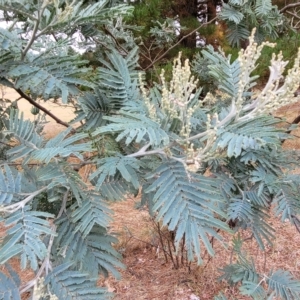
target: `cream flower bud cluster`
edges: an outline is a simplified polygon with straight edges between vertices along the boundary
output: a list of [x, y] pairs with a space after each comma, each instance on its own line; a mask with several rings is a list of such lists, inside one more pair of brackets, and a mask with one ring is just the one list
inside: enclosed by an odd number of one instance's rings
[[[211, 150], [216, 140], [217, 127], [211, 128], [211, 118], [209, 114], [208, 115], [208, 120], [206, 124], [207, 125], [206, 138], [206, 144], [202, 147], [196, 148], [193, 143], [189, 143], [186, 151], [186, 155], [187, 159], [186, 160], [189, 164], [189, 168], [188, 168], [191, 172], [191, 170], [195, 171], [200, 168], [201, 164], [208, 159], [216, 156], [215, 150]], [[215, 114], [212, 118], [216, 118], [216, 122], [218, 123], [219, 121]]]
[[207, 118], [206, 125], [207, 129], [209, 130], [211, 126], [211, 115], [209, 114], [207, 114]]
[[[222, 102], [227, 100], [232, 98], [231, 97], [231, 96], [225, 92], [224, 92], [220, 90], [216, 90], [215, 94], [218, 101], [222, 101]], [[216, 102], [216, 99], [215, 100]]]
[[157, 117], [156, 109], [154, 105], [151, 102], [148, 96], [148, 94], [143, 82], [142, 75], [143, 74], [139, 73], [139, 82], [140, 88], [144, 102], [148, 110], [149, 115], [150, 119], [158, 123], [159, 123], [159, 119]]
[[56, 11], [57, 17], [60, 22], [68, 21], [72, 15], [74, 11], [73, 4], [75, 3], [68, 4], [67, 2], [65, 8], [62, 10], [60, 7], [60, 1], [56, 0], [54, 0], [54, 5], [56, 9]]
[[243, 96], [244, 91], [246, 90], [250, 83], [250, 76], [252, 72], [256, 67], [256, 63], [261, 54], [262, 50], [264, 46], [274, 47], [276, 44], [268, 42], [263, 42], [260, 46], [255, 42], [254, 35], [255, 37], [256, 28], [254, 28], [249, 39], [249, 46], [245, 49], [241, 49], [238, 56], [238, 59], [241, 71], [241, 77], [239, 81], [238, 88], [238, 95], [237, 93], [235, 104], [237, 108], [237, 112], [241, 110], [244, 101]]
[[161, 102], [163, 111], [172, 119], [177, 118], [181, 120], [182, 126], [180, 133], [181, 136], [186, 138], [190, 135], [191, 129], [191, 118], [194, 112], [197, 108], [199, 104], [198, 103], [192, 107], [189, 104], [191, 100], [193, 91], [197, 86], [198, 80], [195, 80], [194, 76], [191, 76], [191, 71], [189, 61], [185, 60], [184, 64], [182, 66], [181, 57], [181, 53], [179, 53], [178, 57], [174, 60], [172, 74], [172, 79], [168, 85], [166, 82], [164, 74], [164, 70], [163, 69], [160, 76], [162, 85], [162, 97]]
[[189, 162], [188, 170], [196, 172], [201, 166], [203, 162], [207, 161], [208, 159], [213, 158], [217, 156], [220, 156], [220, 154], [215, 152], [211, 150], [213, 145], [214, 144], [216, 139], [215, 132], [214, 130], [210, 130], [208, 133], [207, 137], [208, 139], [204, 148], [200, 147], [201, 148], [196, 149], [193, 144], [190, 144], [187, 151], [187, 162]]
[[217, 98], [213, 96], [210, 92], [208, 92], [202, 102], [203, 105], [204, 103], [210, 105], [214, 104], [217, 100]]
[[[295, 91], [297, 90], [300, 84], [300, 49], [299, 47], [298, 52], [298, 53], [293, 66], [289, 71], [288, 69], [288, 73], [285, 78], [283, 85], [278, 88], [275, 88], [274, 90], [276, 97], [276, 98], [272, 104], [273, 104], [273, 108], [276, 109], [284, 105], [294, 103], [292, 102], [296, 102], [300, 99], [299, 98], [294, 96]], [[282, 72], [282, 74], [284, 70], [283, 68]]]
[[241, 71], [241, 75], [238, 87], [238, 93], [235, 99], [235, 104], [238, 114], [242, 111], [249, 111], [249, 113], [237, 119], [242, 120], [250, 119], [259, 114], [266, 113], [272, 113], [281, 106], [295, 102], [299, 100], [294, 94], [300, 84], [300, 48], [293, 67], [288, 72], [287, 76], [284, 78], [283, 73], [288, 62], [283, 60], [283, 56], [281, 52], [277, 55], [273, 53], [270, 65], [270, 75], [268, 81], [262, 91], [257, 94], [252, 96], [252, 103], [244, 106], [243, 92], [249, 88], [251, 72], [255, 69], [257, 60], [259, 57], [264, 46], [274, 47], [274, 43], [265, 42], [258, 46], [254, 39], [255, 29], [254, 29], [249, 39], [249, 45], [246, 50], [240, 50], [238, 59]]
[[248, 82], [249, 80], [249, 76], [252, 71], [256, 68], [256, 62], [260, 56], [263, 48], [267, 46], [274, 48], [276, 44], [275, 43], [271, 43], [267, 41], [258, 46], [258, 45], [255, 41], [254, 37], [255, 37], [256, 28], [254, 28], [249, 38], [249, 44], [247, 48], [246, 49], [242, 49], [239, 51], [238, 60], [240, 64], [240, 69], [241, 67], [242, 71], [247, 71], [242, 73], [243, 78], [239, 81]]
[[[277, 55], [273, 54], [271, 62], [269, 79], [265, 87], [262, 91], [257, 97], [255, 101], [256, 106], [252, 114], [252, 115], [263, 113], [271, 113], [283, 106], [287, 104], [290, 104], [299, 100], [299, 97], [295, 97], [294, 94], [300, 84], [300, 47], [298, 53], [293, 66], [288, 72], [288, 73], [284, 79], [283, 73], [288, 62], [284, 61], [283, 60], [282, 52]], [[283, 83], [281, 84], [281, 80]]]

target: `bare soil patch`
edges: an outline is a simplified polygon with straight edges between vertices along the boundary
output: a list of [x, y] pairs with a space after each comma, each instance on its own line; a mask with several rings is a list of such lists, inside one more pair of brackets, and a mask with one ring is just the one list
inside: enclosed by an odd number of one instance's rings
[[[116, 293], [116, 299], [121, 300], [141, 299], [146, 300], [209, 300], [221, 290], [229, 299], [252, 299], [248, 297], [243, 297], [239, 294], [238, 287], [230, 287], [224, 282], [217, 282], [216, 278], [222, 274], [217, 270], [230, 262], [232, 248], [230, 242], [233, 237], [222, 233], [227, 248], [219, 242], [214, 243], [215, 256], [211, 257], [203, 250], [204, 255], [203, 265], [199, 266], [195, 263], [191, 264], [189, 268], [186, 266], [176, 270], [171, 261], [166, 263], [164, 256], [160, 248], [158, 235], [152, 220], [147, 211], [137, 211], [136, 206], [140, 199], [130, 199], [126, 201], [113, 204], [111, 208], [115, 211], [114, 220], [111, 226], [111, 230], [119, 235], [119, 243], [115, 246], [123, 255], [123, 261], [128, 269], [121, 271], [122, 279], [117, 281], [111, 277], [105, 280], [101, 279], [100, 282], [105, 284], [110, 290]], [[284, 269], [290, 271], [294, 277], [300, 279], [300, 235], [293, 226], [288, 223], [283, 223], [275, 218], [271, 218], [271, 223], [276, 232], [277, 237], [272, 248], [267, 246], [266, 254], [259, 249], [256, 242], [252, 240], [245, 242], [244, 250], [256, 260], [257, 269], [265, 275], [272, 269]], [[241, 237], [246, 238], [251, 235], [246, 231]]]
[[[66, 105], [62, 104], [59, 100], [55, 101], [49, 100], [47, 101], [40, 101], [39, 103], [63, 121], [68, 122], [74, 119], [75, 115], [74, 111], [76, 110], [70, 105]], [[65, 129], [64, 126], [57, 123], [52, 119], [48, 116], [45, 116], [46, 122], [43, 132], [46, 139], [48, 139], [56, 135]], [[25, 119], [34, 120], [35, 116], [30, 112], [32, 106], [26, 99], [21, 99], [17, 101], [18, 108], [23, 114]], [[0, 87], [0, 98], [4, 99], [8, 99], [11, 101], [15, 101], [20, 97], [18, 93], [12, 89]]]

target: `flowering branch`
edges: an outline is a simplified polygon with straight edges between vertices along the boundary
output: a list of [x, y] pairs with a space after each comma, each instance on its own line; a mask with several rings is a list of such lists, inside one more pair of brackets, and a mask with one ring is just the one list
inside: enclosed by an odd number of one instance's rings
[[[210, 96], [214, 102], [214, 95], [208, 94], [203, 101], [193, 101], [194, 96], [192, 93], [197, 87], [198, 82], [191, 74], [188, 59], [182, 65], [181, 60], [181, 54], [174, 60], [172, 78], [169, 84], [166, 82], [163, 70], [160, 76], [162, 88], [160, 103], [160, 109], [163, 116], [157, 113], [156, 103], [151, 101], [146, 90], [143, 86], [141, 76], [140, 79], [140, 84], [145, 103], [148, 109], [149, 117], [158, 123], [170, 124], [175, 120], [179, 120], [178, 124], [182, 127], [177, 128], [179, 137], [178, 143], [184, 145], [182, 149], [186, 152], [184, 158], [173, 157], [171, 151], [166, 149], [171, 149], [173, 142], [163, 148], [147, 151], [150, 145], [148, 144], [144, 146], [137, 152], [128, 156], [133, 157], [138, 157], [157, 154], [167, 156], [187, 164], [192, 163], [198, 164], [207, 158], [218, 154], [213, 154], [211, 150], [216, 140], [218, 129], [225, 127], [230, 122], [240, 122], [249, 120], [263, 113], [268, 114], [281, 106], [299, 100], [294, 96], [294, 92], [299, 85], [300, 61], [300, 48], [294, 64], [293, 68], [289, 70], [282, 85], [281, 82], [287, 62], [283, 61], [283, 57], [281, 53], [276, 56], [274, 53], [271, 60], [269, 79], [265, 86], [257, 96], [253, 97], [252, 102], [248, 103], [249, 99], [246, 99], [245, 94], [253, 85], [254, 78], [250, 75], [255, 69], [257, 65], [257, 61], [260, 56], [264, 46], [275, 47], [273, 43], [265, 42], [259, 45], [255, 42], [255, 28], [249, 39], [249, 45], [246, 49], [242, 49], [239, 53], [238, 59], [240, 71], [240, 79], [238, 82], [237, 93], [232, 97], [230, 110], [227, 115], [220, 120], [218, 114], [213, 115], [214, 122], [213, 123], [210, 114], [206, 114], [206, 130], [191, 136], [191, 119], [196, 110], [204, 104]], [[205, 140], [205, 145], [197, 149], [192, 142], [196, 140]]]

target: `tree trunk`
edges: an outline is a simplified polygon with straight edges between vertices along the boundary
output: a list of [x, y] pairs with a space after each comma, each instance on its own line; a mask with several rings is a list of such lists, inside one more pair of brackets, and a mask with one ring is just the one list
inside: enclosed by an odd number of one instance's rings
[[[181, 29], [181, 33], [179, 39], [186, 35], [200, 25], [198, 18], [202, 18], [204, 22], [206, 21], [210, 21], [216, 17], [217, 13], [217, 6], [222, 4], [222, 0], [209, 0], [205, 1], [191, 0], [177, 0], [173, 1], [171, 5], [174, 15], [179, 17], [180, 23], [182, 27], [186, 27], [186, 29]], [[183, 46], [190, 48], [196, 48], [196, 33], [181, 41]], [[227, 2], [226, 0], [223, 2]]]
[[[181, 32], [179, 38], [180, 39], [196, 28], [197, 24], [198, 10], [198, 1], [196, 0], [176, 0], [172, 5], [173, 10], [175, 14], [179, 16], [180, 23], [182, 27], [186, 27], [186, 29], [181, 29]], [[186, 47], [191, 48], [195, 48], [196, 46], [196, 34], [193, 34], [188, 37], [182, 41], [182, 44]]]
[[216, 17], [217, 13], [217, 6], [219, 1], [211, 0], [209, 0], [207, 3], [207, 20], [208, 22]]

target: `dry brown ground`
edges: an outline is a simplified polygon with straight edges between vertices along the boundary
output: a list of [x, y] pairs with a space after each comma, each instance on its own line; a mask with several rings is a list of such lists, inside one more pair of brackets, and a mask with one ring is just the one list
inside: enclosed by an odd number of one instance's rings
[[[179, 269], [174, 269], [173, 264], [165, 261], [164, 256], [159, 246], [159, 241], [157, 231], [146, 210], [137, 210], [135, 207], [140, 198], [130, 198], [125, 201], [111, 204], [111, 208], [115, 211], [114, 221], [111, 225], [111, 231], [118, 235], [119, 242], [116, 247], [123, 255], [123, 262], [127, 266], [126, 270], [120, 270], [122, 278], [119, 282], [110, 277], [106, 279], [99, 279], [99, 283], [106, 285], [110, 291], [115, 293], [115, 299], [122, 300], [199, 300], [213, 299], [213, 295], [221, 291], [230, 299], [251, 299], [239, 295], [237, 287], [230, 287], [223, 282], [217, 282], [216, 278], [220, 275], [218, 269], [230, 261], [231, 251], [230, 241], [232, 237], [224, 234], [224, 240], [229, 243], [227, 249], [219, 243], [214, 243], [215, 257], [204, 256], [204, 265], [200, 266], [193, 264], [188, 269], [186, 266]], [[271, 222], [277, 233], [273, 247], [267, 247], [266, 254], [259, 250], [255, 242], [251, 240], [246, 242], [245, 250], [256, 259], [258, 270], [266, 274], [272, 269], [282, 268], [291, 272], [295, 278], [300, 279], [300, 234], [288, 223], [283, 223], [272, 217]], [[289, 121], [300, 114], [300, 102], [283, 108], [277, 112], [277, 116], [286, 116]], [[64, 121], [68, 121], [74, 117], [70, 108], [62, 108], [56, 105], [47, 104], [51, 111], [57, 113]], [[20, 270], [18, 260], [14, 259], [10, 262], [20, 275], [23, 282], [30, 280], [34, 275], [30, 270]], [[53, 136], [63, 128], [50, 120], [44, 129], [47, 137]], [[300, 139], [296, 138], [285, 143], [286, 148], [300, 149]], [[23, 99], [20, 103], [20, 108], [25, 111], [25, 116], [32, 117], [28, 111], [30, 107]], [[17, 96], [6, 91], [5, 98]], [[300, 129], [292, 132], [300, 137]], [[248, 237], [246, 232], [242, 237]], [[23, 300], [28, 298], [25, 294]]]
[[[63, 121], [68, 122], [72, 120], [75, 116], [72, 105], [62, 105], [58, 100], [58, 103], [54, 103], [50, 101], [42, 101], [39, 103]], [[46, 139], [54, 136], [66, 128], [62, 125], [58, 124], [49, 117], [47, 115], [46, 120], [47, 122], [44, 127], [44, 132]], [[29, 102], [23, 99], [17, 101], [19, 110], [23, 112], [24, 116], [24, 119], [29, 119], [33, 120], [35, 118], [30, 111], [32, 106]], [[4, 88], [0, 86], [0, 99], [8, 99], [13, 101], [19, 98], [19, 95], [13, 90], [8, 88]]]

